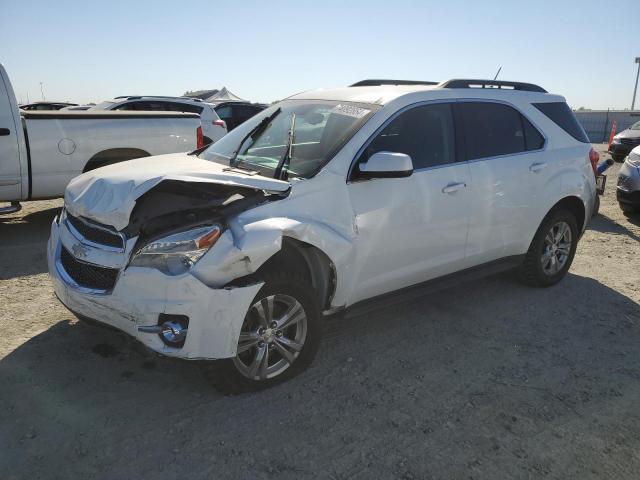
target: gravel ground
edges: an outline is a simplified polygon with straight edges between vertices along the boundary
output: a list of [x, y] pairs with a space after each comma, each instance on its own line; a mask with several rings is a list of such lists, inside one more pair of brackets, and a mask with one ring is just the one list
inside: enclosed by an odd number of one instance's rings
[[194, 364], [157, 357], [119, 333], [79, 324], [55, 298], [46, 273], [45, 246], [50, 222], [61, 206], [60, 200], [26, 203], [22, 212], [0, 219], [0, 397], [0, 479], [78, 478], [89, 479], [157, 478], [172, 479], [186, 475], [192, 479], [415, 478], [470, 479], [523, 478], [640, 479], [640, 217], [625, 218], [615, 202], [616, 165], [609, 171], [609, 184], [600, 211], [581, 241], [569, 276], [551, 289], [531, 289], [519, 284], [507, 273], [355, 318], [329, 320], [328, 334], [313, 367], [293, 381], [262, 393], [223, 397], [207, 384]]

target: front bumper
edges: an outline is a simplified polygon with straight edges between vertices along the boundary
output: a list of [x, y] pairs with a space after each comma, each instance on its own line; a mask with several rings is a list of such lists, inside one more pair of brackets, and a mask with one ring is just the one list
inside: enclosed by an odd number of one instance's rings
[[617, 184], [616, 195], [618, 202], [630, 205], [636, 207], [640, 207], [640, 167], [630, 164], [628, 160], [622, 164], [619, 172]]
[[[154, 351], [164, 355], [186, 359], [216, 359], [234, 357], [242, 324], [252, 301], [263, 284], [229, 288], [210, 288], [189, 273], [178, 276], [168, 276], [154, 269], [135, 267], [122, 268], [112, 290], [107, 293], [96, 293], [72, 283], [60, 262], [60, 251], [64, 245], [70, 252], [73, 246], [63, 244], [68, 235], [60, 235], [61, 228], [56, 219], [52, 224], [48, 248], [48, 267], [55, 293], [61, 302], [74, 313], [116, 328], [132, 336]], [[161, 313], [189, 316], [188, 332], [184, 345], [180, 348], [171, 347], [162, 342], [158, 334], [138, 332], [138, 326], [153, 326], [158, 324], [158, 318]]]
[[614, 156], [619, 157], [626, 157], [639, 143], [632, 144], [616, 143], [612, 143], [609, 148], [609, 152]]

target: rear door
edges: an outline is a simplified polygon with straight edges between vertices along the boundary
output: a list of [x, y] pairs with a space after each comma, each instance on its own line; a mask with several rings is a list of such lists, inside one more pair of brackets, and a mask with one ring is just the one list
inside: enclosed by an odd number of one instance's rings
[[[23, 136], [21, 120], [18, 114], [18, 110], [13, 91], [3, 68], [0, 65], [0, 201], [21, 200], [23, 192], [23, 174], [20, 163], [26, 164], [25, 152], [20, 150], [23, 140]], [[24, 181], [27, 181], [25, 168]]]
[[543, 154], [545, 139], [534, 125], [514, 107], [508, 104], [488, 101], [461, 101], [456, 104], [458, 123], [462, 132], [472, 183], [469, 228], [466, 257], [469, 267], [502, 258], [524, 253], [528, 247], [526, 238], [531, 230], [531, 213], [535, 205], [535, 199], [551, 173], [553, 165], [547, 163]]
[[[360, 270], [355, 273], [354, 291], [349, 304], [460, 270], [464, 263], [470, 205], [468, 164], [457, 161], [452, 103], [430, 103], [411, 107], [395, 116], [377, 133], [359, 156], [348, 189], [355, 215], [354, 222], [358, 230], [356, 254], [360, 258], [354, 263]], [[406, 178], [382, 178], [370, 180], [357, 180], [357, 165], [379, 150], [407, 154], [412, 158], [414, 173]]]

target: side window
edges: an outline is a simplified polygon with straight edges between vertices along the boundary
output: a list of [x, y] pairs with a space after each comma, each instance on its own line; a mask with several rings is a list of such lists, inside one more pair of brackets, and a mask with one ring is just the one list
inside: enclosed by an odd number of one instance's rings
[[544, 138], [541, 134], [525, 117], [521, 115], [524, 131], [526, 151], [538, 150], [543, 148], [545, 142]]
[[591, 143], [583, 128], [577, 120], [574, 114], [568, 105], [564, 102], [554, 102], [550, 103], [534, 103], [533, 105], [566, 132], [581, 143]]
[[520, 113], [512, 107], [502, 104], [486, 102], [463, 102], [458, 105], [460, 109], [468, 160], [472, 160], [522, 152], [527, 150], [525, 143], [525, 137], [523, 119]]
[[230, 118], [231, 116], [232, 111], [231, 106], [225, 106], [218, 109], [216, 109], [216, 112], [221, 119], [225, 120]]
[[402, 113], [390, 122], [374, 139], [368, 146], [358, 160], [358, 163], [367, 161], [370, 156], [379, 151], [386, 151], [398, 153], [405, 153], [411, 157], [415, 169], [426, 168], [455, 162], [455, 141], [452, 108], [450, 104], [442, 103], [415, 107]]

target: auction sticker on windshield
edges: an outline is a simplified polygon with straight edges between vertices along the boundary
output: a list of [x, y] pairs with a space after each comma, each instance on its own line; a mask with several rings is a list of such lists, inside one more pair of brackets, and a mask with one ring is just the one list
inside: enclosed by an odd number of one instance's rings
[[368, 114], [371, 110], [355, 106], [349, 105], [338, 104], [330, 111], [333, 113], [352, 117], [357, 118], [361, 118]]

